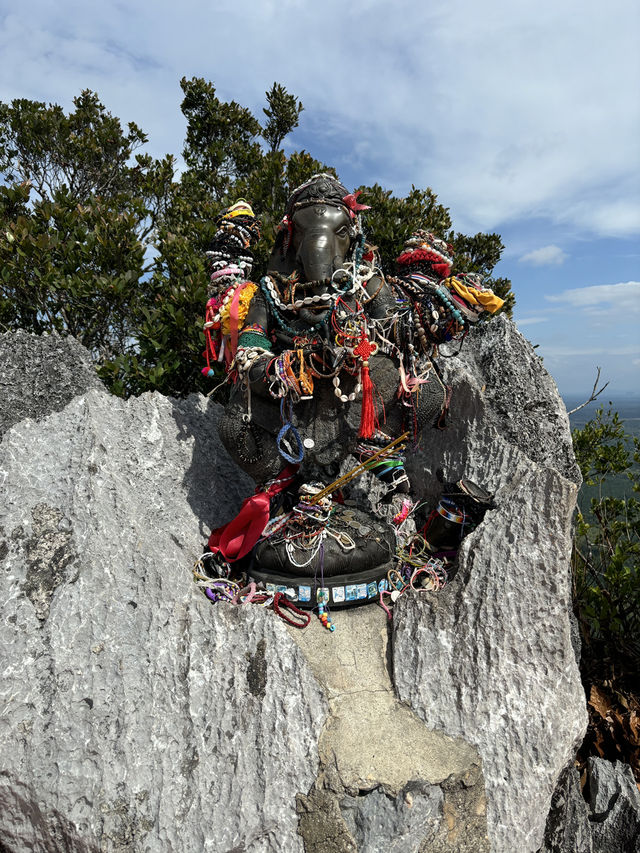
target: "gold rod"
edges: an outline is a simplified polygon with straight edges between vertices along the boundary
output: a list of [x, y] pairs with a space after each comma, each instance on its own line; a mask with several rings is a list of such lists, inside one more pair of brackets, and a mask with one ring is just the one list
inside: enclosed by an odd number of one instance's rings
[[386, 454], [398, 444], [405, 440], [410, 435], [410, 431], [407, 431], [399, 437], [367, 459], [365, 462], [361, 463], [353, 469], [326, 487], [320, 492], [313, 496], [308, 504], [314, 505], [324, 497], [351, 480], [374, 461]]

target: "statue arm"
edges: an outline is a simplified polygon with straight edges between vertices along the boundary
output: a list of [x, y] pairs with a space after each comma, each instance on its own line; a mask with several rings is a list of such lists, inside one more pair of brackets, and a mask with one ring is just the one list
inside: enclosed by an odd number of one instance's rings
[[[269, 337], [269, 329], [270, 319], [268, 307], [262, 291], [258, 290], [252, 300], [245, 320], [245, 324], [240, 334], [239, 347], [243, 347], [242, 334], [251, 335], [253, 330], [261, 329]], [[251, 387], [251, 392], [267, 398], [270, 379], [267, 373], [267, 369], [273, 357], [269, 352], [265, 351], [264, 355], [254, 360], [246, 373], [246, 378]], [[251, 340], [251, 346], [257, 346], [256, 342]], [[271, 338], [267, 337], [265, 343], [269, 343]]]

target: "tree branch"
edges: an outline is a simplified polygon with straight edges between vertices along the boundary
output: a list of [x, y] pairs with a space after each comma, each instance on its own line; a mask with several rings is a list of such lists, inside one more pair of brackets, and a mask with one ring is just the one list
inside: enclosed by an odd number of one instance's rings
[[601, 369], [598, 365], [597, 369], [597, 373], [592, 392], [588, 399], [580, 405], [566, 413], [570, 415], [580, 410], [596, 399], [606, 388], [610, 382], [606, 382], [601, 388], [597, 390], [598, 383], [600, 379]]

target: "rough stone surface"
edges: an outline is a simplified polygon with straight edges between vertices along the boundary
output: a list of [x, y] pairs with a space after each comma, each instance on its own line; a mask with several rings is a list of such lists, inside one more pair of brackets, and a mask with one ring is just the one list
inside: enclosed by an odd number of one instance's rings
[[394, 678], [398, 693], [429, 726], [477, 745], [486, 782], [489, 836], [494, 853], [532, 852], [540, 849], [552, 794], [561, 771], [567, 766], [583, 736], [587, 721], [585, 700], [571, 643], [569, 558], [571, 546], [571, 517], [576, 497], [578, 476], [570, 447], [568, 419], [559, 395], [537, 356], [508, 320], [499, 320], [480, 329], [472, 344], [447, 364], [454, 387], [449, 430], [432, 434], [412, 461], [411, 474], [415, 489], [432, 499], [437, 495], [436, 470], [440, 468], [446, 481], [465, 475], [496, 494], [497, 509], [488, 512], [482, 525], [463, 542], [458, 559], [458, 576], [444, 591], [415, 598], [404, 596], [395, 608], [393, 640]]
[[[381, 608], [360, 607], [333, 614], [336, 632], [330, 633], [315, 619], [304, 632], [288, 629], [304, 654], [330, 702], [330, 713], [321, 736], [320, 749], [323, 765], [335, 768], [342, 787], [353, 795], [381, 786], [394, 797], [411, 781], [423, 781], [437, 785], [452, 776], [460, 776], [479, 764], [478, 752], [466, 742], [428, 729], [412, 710], [398, 701], [388, 672], [387, 617]], [[386, 721], [383, 738], [375, 736], [381, 720]]]
[[216, 434], [218, 407], [197, 397], [178, 403], [153, 394], [125, 402], [89, 386], [78, 375], [55, 407], [55, 372], [21, 410], [21, 363], [54, 363], [61, 377], [74, 375], [74, 343], [58, 341], [49, 356], [37, 356], [53, 339], [25, 338], [11, 382], [13, 348], [7, 343], [0, 373], [13, 395], [5, 409], [15, 414], [0, 446], [0, 672], [0, 851], [175, 851], [357, 853], [404, 838], [406, 849], [427, 853], [525, 853], [539, 849], [552, 793], [586, 726], [585, 704], [570, 640], [568, 564], [571, 514], [578, 480], [564, 408], [539, 359], [508, 321], [499, 318], [480, 328], [447, 368], [455, 392], [447, 432], [429, 431], [409, 467], [415, 494], [432, 501], [439, 492], [435, 472], [453, 480], [463, 474], [496, 492], [498, 506], [461, 548], [458, 577], [441, 593], [400, 599], [394, 616], [390, 651], [384, 614], [372, 607], [335, 614], [336, 632], [330, 635], [317, 624], [294, 635], [269, 611], [211, 606], [191, 585], [190, 568], [212, 525], [227, 522], [254, 486], [230, 461]]
[[342, 809], [346, 821], [358, 845], [359, 853], [418, 853], [423, 844], [430, 842], [435, 835], [440, 824], [443, 802], [443, 791], [437, 786], [413, 784], [393, 798], [378, 789], [362, 797], [348, 797], [343, 800]]
[[594, 853], [589, 820], [589, 809], [581, 791], [578, 769], [571, 763], [562, 774], [552, 798], [551, 808], [547, 820], [544, 843], [539, 853]]
[[0, 447], [0, 593], [3, 605], [0, 629], [0, 834], [2, 851], [79, 851], [302, 851], [295, 796], [311, 789], [318, 772], [318, 743], [327, 705], [305, 659], [273, 612], [212, 606], [192, 585], [190, 570], [206, 533], [202, 521], [229, 519], [250, 487], [228, 459], [216, 436], [216, 408], [195, 397], [179, 404], [153, 394], [125, 402], [94, 389], [38, 423], [27, 419], [6, 432]]
[[[327, 633], [315, 619], [305, 632], [288, 629], [310, 664], [329, 701], [329, 712], [320, 739], [321, 773], [308, 797], [299, 797], [300, 829], [307, 853], [343, 853], [381, 850], [416, 851], [423, 849], [483, 853], [488, 850], [484, 788], [477, 751], [465, 742], [428, 729], [412, 710], [398, 701], [390, 679], [387, 618], [380, 608], [362, 607], [334, 614], [335, 633]], [[459, 846], [463, 837], [467, 846]]]
[[[520, 448], [533, 462], [552, 468], [573, 482], [581, 484], [581, 476], [574, 456], [568, 417], [554, 380], [545, 369], [542, 361], [533, 348], [506, 316], [502, 315], [473, 330], [459, 357], [446, 361], [450, 378], [454, 381], [463, 365], [472, 375], [484, 401], [483, 414], [486, 422], [494, 426], [506, 442]], [[455, 416], [456, 406], [454, 401], [452, 420]]]
[[45, 336], [38, 336], [20, 331], [0, 334], [0, 436], [13, 425], [28, 417], [38, 420], [53, 412], [62, 410], [73, 398], [91, 389], [104, 388], [90, 359], [88, 351], [73, 338], [62, 338], [55, 333]]
[[605, 853], [605, 851], [618, 851], [626, 853], [640, 853], [640, 795], [630, 766], [618, 761], [613, 762], [591, 757], [588, 761], [591, 812], [590, 817], [594, 853]]

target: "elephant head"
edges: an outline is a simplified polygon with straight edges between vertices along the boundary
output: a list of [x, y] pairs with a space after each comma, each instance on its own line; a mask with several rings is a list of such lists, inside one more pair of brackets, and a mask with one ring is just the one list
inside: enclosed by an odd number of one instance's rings
[[281, 225], [267, 270], [287, 276], [294, 272], [298, 273], [302, 282], [321, 282], [331, 278], [350, 257], [358, 232], [357, 220], [348, 202], [349, 196], [348, 191], [338, 180], [327, 174], [318, 174], [293, 192], [288, 202], [286, 214]]

